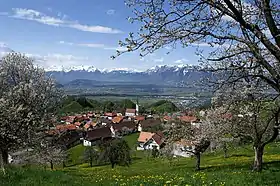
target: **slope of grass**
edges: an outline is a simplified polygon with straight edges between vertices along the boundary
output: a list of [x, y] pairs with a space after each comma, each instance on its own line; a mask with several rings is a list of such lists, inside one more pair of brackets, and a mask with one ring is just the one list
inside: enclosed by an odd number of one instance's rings
[[72, 102], [62, 108], [61, 112], [66, 113], [74, 113], [79, 112], [84, 109], [83, 108], [78, 102], [74, 101], [73, 101]]
[[68, 156], [67, 166], [69, 166], [81, 164], [84, 162], [83, 159], [85, 147], [81, 144], [78, 145], [68, 150], [69, 158]]
[[[209, 153], [202, 156], [202, 170], [198, 172], [194, 170], [194, 164], [195, 160], [191, 158], [180, 158], [170, 161], [164, 158], [148, 159], [143, 158], [134, 161], [130, 167], [122, 167], [118, 166], [113, 170], [109, 165], [90, 168], [87, 164], [83, 164], [53, 171], [26, 169], [10, 169], [8, 176], [0, 176], [1, 185], [73, 185], [78, 183], [80, 185], [124, 185], [140, 185], [144, 186], [149, 185], [191, 185], [195, 186], [204, 185], [251, 185], [255, 186], [272, 185], [279, 185], [280, 181], [280, 152], [279, 143], [274, 143], [267, 148], [264, 157], [265, 164], [263, 172], [259, 173], [252, 172], [250, 168], [254, 158], [252, 149], [247, 146], [230, 151], [230, 158], [224, 158], [222, 152]], [[135, 138], [135, 136], [127, 136], [127, 138]]]

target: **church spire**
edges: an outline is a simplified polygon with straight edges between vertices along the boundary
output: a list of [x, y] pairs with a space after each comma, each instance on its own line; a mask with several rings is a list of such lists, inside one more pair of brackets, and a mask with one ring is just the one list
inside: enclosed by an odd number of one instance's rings
[[136, 106], [136, 115], [140, 114], [139, 113], [139, 102], [138, 97], [137, 95]]

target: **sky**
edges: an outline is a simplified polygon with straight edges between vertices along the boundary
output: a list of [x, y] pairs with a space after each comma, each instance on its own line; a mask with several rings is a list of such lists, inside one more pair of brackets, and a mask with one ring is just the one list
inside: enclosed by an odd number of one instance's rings
[[[73, 67], [87, 67], [92, 66], [101, 70], [107, 69], [144, 70], [151, 68], [157, 65], [174, 65], [197, 64], [198, 58], [195, 54], [195, 48], [182, 48], [170, 49], [170, 47], [166, 47], [158, 51], [143, 58], [140, 57], [138, 52], [127, 53], [113, 60], [109, 57], [115, 54], [118, 47], [118, 41], [123, 39], [127, 36], [129, 32], [134, 32], [139, 29], [139, 25], [128, 23], [127, 18], [132, 15], [132, 10], [127, 7], [123, 0], [69, 0], [65, 1], [59, 0], [1, 0], [0, 13], [0, 21], [1, 25], [0, 34], [0, 48], [9, 48], [17, 52], [20, 52], [36, 59], [36, 63], [47, 70], [54, 70], [65, 69]], [[1, 56], [5, 52], [0, 52]]]

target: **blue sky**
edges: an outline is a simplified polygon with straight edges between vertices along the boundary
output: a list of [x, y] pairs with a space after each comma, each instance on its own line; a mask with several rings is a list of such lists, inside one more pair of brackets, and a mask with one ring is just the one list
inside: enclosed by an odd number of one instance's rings
[[159, 65], [164, 65], [197, 64], [197, 58], [195, 55], [195, 48], [188, 48], [186, 49], [178, 48], [167, 55], [165, 54], [171, 50], [167, 47], [160, 50], [153, 54], [141, 59], [138, 52], [129, 53], [121, 56], [115, 60], [111, 60], [109, 56], [113, 55], [118, 47], [118, 41], [124, 39], [129, 33], [137, 30], [139, 25], [129, 23], [126, 18], [132, 15], [130, 9], [126, 7], [123, 0], [69, 0], [65, 1], [59, 0], [2, 0], [0, 8], [0, 21], [1, 25], [0, 34], [0, 46], [4, 47], [8, 47], [14, 50], [36, 58], [39, 65], [47, 69], [53, 69], [68, 68], [74, 66], [93, 66], [99, 69], [129, 69], [144, 70]]

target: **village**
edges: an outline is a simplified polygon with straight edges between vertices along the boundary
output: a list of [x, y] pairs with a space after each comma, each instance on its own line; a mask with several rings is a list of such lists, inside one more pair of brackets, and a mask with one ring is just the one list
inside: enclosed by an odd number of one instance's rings
[[[135, 141], [137, 151], [147, 150], [160, 149], [166, 145], [165, 135], [162, 126], [167, 123], [171, 124], [177, 122], [178, 122], [198, 128], [201, 124], [200, 119], [197, 118], [193, 112], [181, 112], [158, 114], [140, 114], [138, 104], [136, 104], [136, 109], [127, 108], [124, 113], [113, 112], [97, 113], [91, 111], [86, 113], [64, 116], [60, 118], [58, 123], [53, 127], [46, 131], [47, 136], [51, 137], [60, 135], [64, 137], [59, 141], [68, 148], [81, 144], [84, 146], [94, 146], [103, 140], [119, 138], [135, 133], [139, 133], [138, 141]], [[185, 139], [181, 139], [173, 144], [173, 152], [174, 157], [178, 156], [189, 157], [193, 155], [184, 149], [186, 148], [194, 148], [192, 142]], [[205, 111], [202, 111], [198, 114], [203, 115]]]

